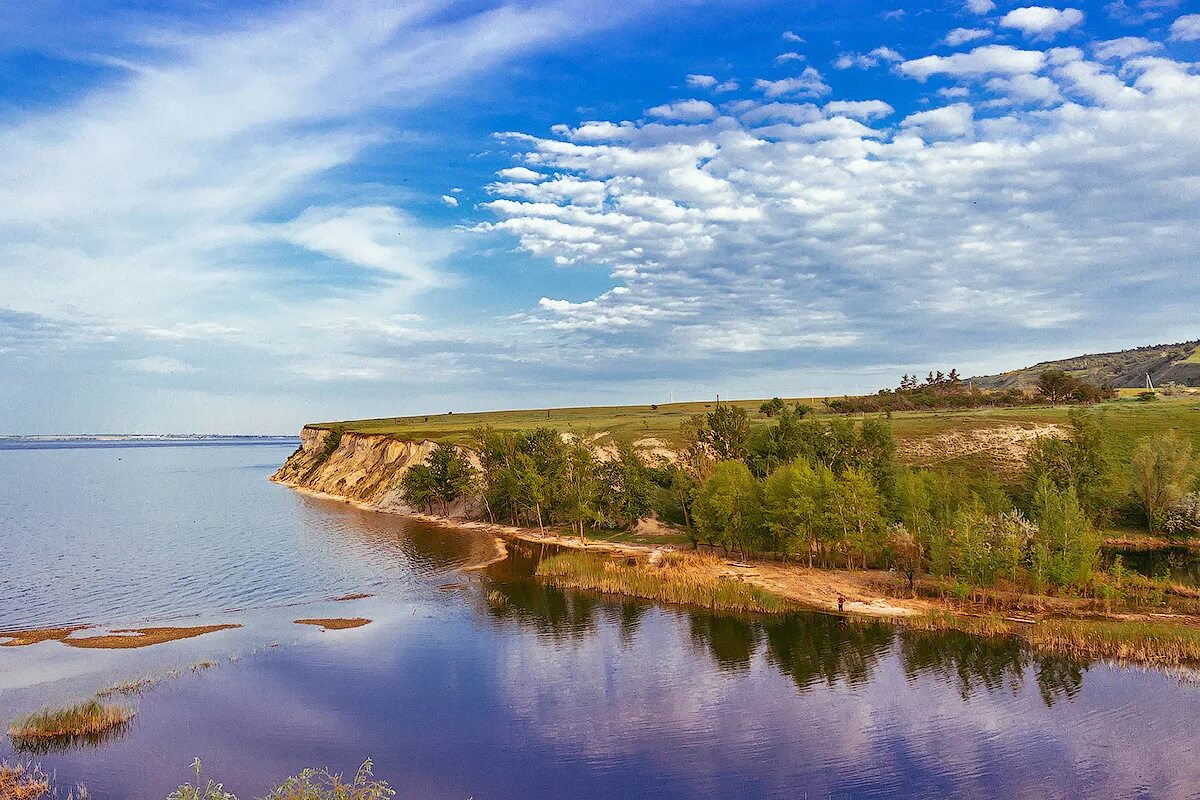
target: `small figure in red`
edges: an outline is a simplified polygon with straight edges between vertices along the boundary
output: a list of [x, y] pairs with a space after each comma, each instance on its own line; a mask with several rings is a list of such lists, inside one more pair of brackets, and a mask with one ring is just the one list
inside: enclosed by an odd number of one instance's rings
[[840, 592], [837, 599], [838, 611], [841, 612], [844, 610], [844, 606], [845, 598]]

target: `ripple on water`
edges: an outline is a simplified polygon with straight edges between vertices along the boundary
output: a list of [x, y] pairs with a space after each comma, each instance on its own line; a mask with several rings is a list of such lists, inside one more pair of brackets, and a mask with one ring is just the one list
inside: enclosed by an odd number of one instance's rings
[[268, 482], [272, 462], [285, 460], [292, 447], [260, 447], [190, 447], [0, 451], [0, 598], [0, 618], [8, 629], [99, 623], [141, 622], [309, 602], [351, 593], [406, 593], [480, 557], [483, 537], [432, 530], [428, 525], [303, 496]]

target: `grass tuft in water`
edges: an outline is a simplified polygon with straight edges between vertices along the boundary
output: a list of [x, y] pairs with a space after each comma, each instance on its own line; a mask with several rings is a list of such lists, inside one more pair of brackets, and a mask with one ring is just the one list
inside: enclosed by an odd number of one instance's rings
[[51, 788], [49, 777], [36, 766], [31, 766], [18, 763], [14, 764], [3, 761], [0, 765], [0, 798], [7, 800], [39, 800], [49, 795]]
[[84, 703], [60, 709], [45, 709], [17, 719], [10, 728], [10, 736], [15, 746], [22, 749], [40, 749], [45, 746], [69, 743], [76, 740], [102, 740], [111, 734], [118, 731], [133, 718], [135, 711], [129, 706], [105, 703], [94, 699]]
[[[372, 761], [366, 760], [352, 779], [346, 780], [341, 773], [332, 773], [328, 770], [308, 769], [286, 780], [261, 800], [391, 800], [396, 794], [385, 781], [374, 780], [372, 773]], [[199, 759], [195, 759], [191, 766], [197, 782], [184, 784], [168, 796], [167, 800], [238, 800], [233, 794], [225, 792], [222, 785], [211, 780], [201, 780], [202, 765]]]
[[782, 598], [733, 578], [721, 575], [722, 560], [706, 555], [678, 553], [666, 554], [655, 564], [635, 559], [616, 560], [585, 553], [565, 552], [543, 560], [535, 571], [537, 576], [558, 587], [637, 597], [670, 603], [736, 612], [783, 613], [793, 607]]

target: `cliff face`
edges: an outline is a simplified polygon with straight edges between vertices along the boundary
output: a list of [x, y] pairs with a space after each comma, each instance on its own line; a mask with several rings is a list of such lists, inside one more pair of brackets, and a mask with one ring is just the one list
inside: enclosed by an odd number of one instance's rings
[[[301, 431], [301, 445], [271, 478], [275, 482], [351, 501], [390, 512], [409, 513], [426, 510], [412, 508], [401, 498], [400, 481], [410, 466], [423, 462], [435, 445], [431, 441], [409, 442], [398, 441], [385, 436], [333, 431], [306, 427]], [[450, 516], [463, 516], [475, 510], [466, 507], [463, 501], [458, 501], [449, 508]]]

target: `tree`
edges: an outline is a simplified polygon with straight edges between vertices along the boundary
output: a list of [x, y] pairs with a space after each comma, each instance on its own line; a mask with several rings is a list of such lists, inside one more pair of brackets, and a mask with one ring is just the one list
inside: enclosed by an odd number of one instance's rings
[[779, 467], [768, 476], [763, 486], [763, 513], [766, 529], [772, 539], [772, 547], [777, 552], [802, 553], [807, 555], [808, 567], [812, 567], [813, 548], [820, 501], [818, 480], [812, 467], [802, 459]]
[[1052, 403], [1063, 401], [1076, 389], [1080, 386], [1080, 380], [1059, 369], [1049, 369], [1040, 373], [1037, 382], [1037, 390]]
[[752, 546], [757, 541], [761, 520], [760, 510], [761, 504], [759, 485], [745, 464], [739, 461], [721, 461], [715, 467], [712, 474], [700, 489], [693, 508], [696, 525], [709, 542], [719, 544], [727, 550], [737, 549], [744, 557], [748, 545]]
[[770, 400], [763, 402], [759, 408], [759, 412], [768, 418], [773, 417], [777, 414], [785, 410], [786, 406], [783, 400], [777, 397], [775, 397]]
[[1195, 477], [1191, 443], [1182, 440], [1173, 430], [1165, 433], [1146, 437], [1139, 441], [1131, 459], [1130, 480], [1131, 493], [1145, 515], [1149, 532], [1153, 533], [1162, 527], [1168, 509], [1186, 494]]
[[856, 468], [849, 468], [836, 482], [832, 499], [832, 508], [840, 525], [849, 568], [851, 555], [860, 555], [865, 570], [868, 556], [878, 548], [877, 536], [882, 521], [880, 517], [881, 498], [874, 482], [866, 472]]
[[596, 461], [591, 451], [584, 443], [576, 440], [567, 447], [561, 475], [561, 481], [557, 499], [559, 508], [564, 517], [570, 522], [572, 530], [583, 540], [585, 524], [596, 520], [598, 515], [597, 506], [598, 482]]
[[448, 514], [450, 504], [472, 492], [477, 473], [465, 452], [454, 446], [438, 443], [426, 459], [432, 482], [433, 495], [442, 505], [443, 514]]
[[745, 458], [750, 427], [749, 416], [743, 407], [725, 404], [719, 406], [705, 416], [705, 428], [703, 432], [704, 439], [718, 460], [731, 460]]
[[1094, 518], [1100, 515], [1110, 503], [1108, 463], [1104, 453], [1103, 435], [1097, 413], [1090, 413], [1074, 408], [1069, 415], [1070, 430], [1067, 438], [1037, 437], [1026, 456], [1025, 481], [1031, 494], [1043, 478], [1048, 478], [1059, 490], [1074, 487], [1081, 503]]
[[888, 542], [896, 568], [905, 576], [910, 592], [915, 589], [915, 579], [920, 573], [924, 566], [924, 554], [922, 546], [908, 529], [902, 524], [898, 523], [892, 526]]
[[416, 464], [409, 467], [402, 476], [400, 484], [402, 497], [406, 503], [415, 508], [423, 508], [427, 513], [432, 513], [432, 504], [436, 496], [435, 483], [432, 470], [425, 464]]
[[600, 511], [609, 521], [631, 528], [636, 525], [639, 519], [648, 515], [652, 508], [651, 496], [652, 488], [649, 472], [636, 451], [630, 444], [618, 445], [617, 458], [600, 465], [598, 486]]
[[1073, 486], [1060, 491], [1047, 479], [1043, 479], [1037, 488], [1034, 499], [1034, 516], [1036, 528], [1032, 538], [1031, 568], [1035, 582], [1039, 584], [1049, 583], [1060, 586], [1083, 586], [1089, 581], [1099, 562], [1101, 539], [1080, 503]]

